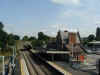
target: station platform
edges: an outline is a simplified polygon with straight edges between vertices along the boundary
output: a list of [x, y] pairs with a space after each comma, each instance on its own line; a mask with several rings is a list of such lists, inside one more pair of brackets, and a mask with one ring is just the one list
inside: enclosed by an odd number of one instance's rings
[[56, 62], [52, 61], [54, 62], [48, 61], [47, 60], [48, 64], [49, 64], [55, 68], [56, 69], [63, 73], [65, 75], [96, 75], [96, 73], [94, 73], [88, 70], [89, 71], [82, 71], [79, 69], [80, 70], [73, 69], [73, 68], [69, 66], [70, 65], [65, 62]]
[[25, 61], [23, 57], [22, 59], [21, 57], [20, 62], [21, 74], [22, 75], [29, 75], [28, 69]]

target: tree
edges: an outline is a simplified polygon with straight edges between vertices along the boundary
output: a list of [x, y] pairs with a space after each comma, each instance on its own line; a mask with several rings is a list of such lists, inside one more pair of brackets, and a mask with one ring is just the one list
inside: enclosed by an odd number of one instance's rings
[[25, 35], [23, 38], [24, 41], [28, 41], [29, 40], [28, 36]]
[[4, 28], [4, 24], [1, 22], [0, 23], [0, 29], [3, 29]]
[[38, 39], [41, 43], [42, 42], [41, 46], [44, 45], [46, 45], [48, 42], [50, 38], [50, 37], [46, 35], [42, 32], [39, 32], [38, 35]]
[[16, 35], [14, 35], [14, 40], [20, 40], [20, 36]]
[[41, 40], [45, 41], [49, 40], [50, 37], [46, 35], [42, 32], [39, 32], [38, 35], [38, 40]]
[[38, 35], [38, 40], [43, 40], [44, 38], [44, 33], [43, 32], [39, 32]]
[[27, 40], [31, 41], [36, 40], [36, 37], [32, 36]]
[[15, 45], [15, 38], [13, 34], [9, 34], [7, 38], [7, 41], [8, 45], [13, 46], [11, 45]]
[[92, 34], [91, 33], [88, 37], [88, 42], [95, 40], [95, 36]]
[[43, 43], [41, 40], [33, 40], [32, 43], [31, 43], [33, 48], [36, 47], [42, 47]]
[[6, 50], [10, 44], [10, 46], [11, 46], [15, 44], [15, 40], [18, 40], [20, 37], [17, 35], [9, 34], [3, 30], [4, 26], [4, 25], [1, 21], [0, 24], [0, 47], [2, 50]]
[[21, 38], [17, 35], [12, 34], [8, 34], [7, 39], [7, 44], [11, 46], [15, 45], [15, 41], [20, 39]]
[[7, 40], [7, 34], [3, 29], [4, 26], [2, 22], [0, 22], [0, 46], [3, 50], [6, 46]]

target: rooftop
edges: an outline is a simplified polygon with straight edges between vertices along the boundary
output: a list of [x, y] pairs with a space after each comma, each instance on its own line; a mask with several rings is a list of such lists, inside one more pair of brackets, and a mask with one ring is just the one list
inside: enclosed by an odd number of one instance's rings
[[93, 42], [89, 42], [89, 44], [100, 44], [100, 41], [91, 41]]

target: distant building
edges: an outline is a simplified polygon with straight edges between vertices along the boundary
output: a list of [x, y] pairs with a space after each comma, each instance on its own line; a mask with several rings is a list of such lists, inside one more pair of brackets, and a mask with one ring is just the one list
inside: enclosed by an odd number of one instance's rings
[[96, 34], [96, 40], [99, 41], [100, 41], [100, 27], [97, 27]]
[[51, 50], [50, 49], [52, 50], [56, 50], [56, 38], [55, 37], [51, 37], [48, 42], [47, 45], [47, 49]]
[[57, 49], [66, 50], [64, 49], [69, 50], [67, 49], [68, 47], [66, 46], [71, 45], [80, 44], [80, 36], [78, 32], [73, 32], [63, 31], [59, 31], [57, 35], [57, 39], [56, 43], [57, 45]]
[[74, 45], [77, 44], [80, 44], [80, 36], [78, 32], [69, 32], [69, 44], [73, 45], [72, 44]]
[[69, 35], [68, 31], [59, 31], [56, 38], [57, 38], [56, 42], [58, 51], [59, 50], [63, 50], [66, 49], [66, 43], [67, 45], [69, 41], [68, 36]]
[[66, 50], [71, 52], [71, 54], [70, 55], [77, 60], [79, 60], [79, 57], [82, 55], [84, 55], [84, 52], [80, 45], [81, 45], [81, 42], [79, 32], [75, 32], [63, 31], [58, 31], [57, 37], [55, 38], [57, 38], [56, 42], [57, 48], [57, 50]]

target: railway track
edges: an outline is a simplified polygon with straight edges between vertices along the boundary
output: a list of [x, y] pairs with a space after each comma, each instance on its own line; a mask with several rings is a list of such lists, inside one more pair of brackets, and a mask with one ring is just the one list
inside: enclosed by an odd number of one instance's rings
[[25, 53], [23, 53], [24, 58], [26, 62], [28, 70], [30, 74], [31, 75], [38, 75], [38, 74], [34, 66], [34, 64], [33, 66], [30, 60], [31, 59], [27, 57], [29, 56], [25, 55]]
[[23, 52], [24, 57], [27, 64], [30, 75], [62, 75], [60, 74], [50, 67], [49, 67], [44, 63], [36, 56], [35, 55], [31, 54], [28, 52]]

